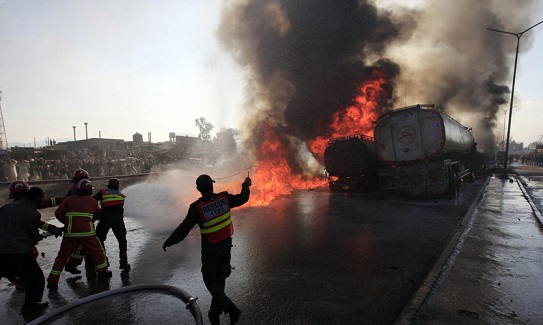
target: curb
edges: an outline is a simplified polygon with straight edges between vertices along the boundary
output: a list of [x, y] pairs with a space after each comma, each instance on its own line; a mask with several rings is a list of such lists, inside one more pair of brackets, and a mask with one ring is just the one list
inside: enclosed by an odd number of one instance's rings
[[[519, 178], [520, 177], [516, 177], [517, 183], [522, 191], [525, 198], [528, 201], [535, 216], [539, 221], [542, 226], [543, 226], [543, 216], [541, 212], [538, 208], [533, 201], [531, 197], [525, 188], [522, 182]], [[519, 176], [522, 178], [522, 175]]]
[[462, 237], [470, 230], [468, 226], [472, 218], [475, 209], [480, 202], [484, 192], [489, 183], [492, 176], [488, 176], [475, 199], [466, 212], [459, 223], [455, 232], [450, 239], [443, 252], [437, 260], [432, 268], [419, 288], [415, 293], [399, 315], [393, 325], [408, 325], [415, 321], [417, 314], [432, 295], [438, 288], [441, 281], [447, 275], [451, 265], [454, 263], [454, 257], [462, 245], [463, 242]]

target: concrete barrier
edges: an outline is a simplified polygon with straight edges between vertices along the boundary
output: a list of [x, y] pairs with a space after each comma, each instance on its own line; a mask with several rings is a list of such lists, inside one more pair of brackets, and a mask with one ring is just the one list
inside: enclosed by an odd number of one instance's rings
[[[118, 178], [121, 184], [121, 192], [123, 187], [143, 182], [153, 179], [162, 173], [144, 173], [146, 174], [126, 175], [103, 177], [90, 178], [95, 190], [94, 193], [100, 189], [106, 187], [107, 183], [110, 178]], [[44, 181], [26, 182], [31, 186], [38, 186], [44, 190], [46, 197], [64, 197], [67, 193], [71, 185], [70, 180], [48, 180]], [[9, 195], [9, 185], [12, 183], [4, 182], [0, 182], [0, 206], [10, 202]]]

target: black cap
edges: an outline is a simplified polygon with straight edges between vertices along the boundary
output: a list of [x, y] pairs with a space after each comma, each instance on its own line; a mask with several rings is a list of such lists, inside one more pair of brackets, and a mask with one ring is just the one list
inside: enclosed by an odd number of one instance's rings
[[196, 180], [196, 183], [197, 187], [202, 187], [208, 185], [210, 185], [215, 182], [209, 175], [205, 174], [202, 174], [204, 175], [200, 175]]

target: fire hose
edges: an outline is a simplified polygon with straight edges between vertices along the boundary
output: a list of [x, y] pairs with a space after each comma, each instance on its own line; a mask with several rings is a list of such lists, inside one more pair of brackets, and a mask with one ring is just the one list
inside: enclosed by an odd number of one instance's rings
[[203, 325], [203, 318], [199, 307], [196, 301], [198, 298], [192, 297], [185, 291], [177, 287], [166, 285], [152, 284], [135, 285], [124, 287], [102, 292], [92, 295], [83, 298], [65, 305], [35, 319], [27, 324], [30, 325], [37, 325], [52, 319], [70, 310], [87, 303], [107, 297], [128, 292], [148, 290], [161, 291], [165, 291], [181, 299], [185, 304], [186, 309], [188, 309], [193, 316], [197, 325]]
[[[231, 178], [244, 172], [247, 170], [248, 175], [246, 176], [249, 177], [249, 172], [252, 168], [252, 166], [249, 166], [249, 167], [242, 169], [239, 171], [233, 174], [225, 176], [214, 176], [213, 179], [216, 180], [222, 180]], [[197, 175], [191, 176], [196, 179], [198, 177]]]

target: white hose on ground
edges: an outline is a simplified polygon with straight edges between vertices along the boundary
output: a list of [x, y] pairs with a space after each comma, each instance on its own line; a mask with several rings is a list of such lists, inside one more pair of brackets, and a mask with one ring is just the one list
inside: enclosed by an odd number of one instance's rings
[[149, 290], [160, 291], [165, 291], [171, 294], [172, 293], [176, 296], [180, 297], [182, 301], [186, 304], [186, 309], [189, 309], [195, 320], [197, 325], [202, 325], [203, 323], [202, 315], [198, 305], [196, 302], [197, 298], [192, 297], [185, 291], [176, 287], [167, 285], [151, 284], [138, 285], [128, 286], [106, 291], [91, 295], [72, 302], [45, 314], [26, 324], [29, 325], [37, 325], [54, 318], [70, 310], [87, 303], [107, 297], [119, 294], [135, 291]]

